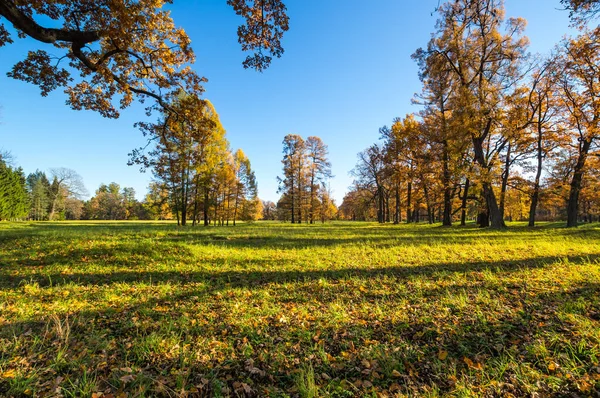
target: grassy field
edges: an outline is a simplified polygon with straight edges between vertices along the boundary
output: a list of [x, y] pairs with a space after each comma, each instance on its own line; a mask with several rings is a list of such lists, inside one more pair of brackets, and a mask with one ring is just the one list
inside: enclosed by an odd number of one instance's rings
[[289, 397], [496, 396], [595, 396], [600, 390], [600, 225], [566, 229], [551, 224], [532, 230], [514, 223], [508, 231], [480, 230], [474, 227], [400, 226], [353, 223], [306, 226], [262, 223], [225, 228], [179, 228], [169, 223], [0, 223], [0, 396], [177, 397], [181, 396], [230, 397], [257, 396]]

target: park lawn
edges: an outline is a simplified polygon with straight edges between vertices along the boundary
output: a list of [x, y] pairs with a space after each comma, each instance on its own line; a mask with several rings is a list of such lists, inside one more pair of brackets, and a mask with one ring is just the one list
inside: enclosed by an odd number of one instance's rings
[[507, 231], [481, 230], [474, 227], [400, 226], [357, 223], [294, 225], [261, 222], [234, 227], [178, 228], [172, 223], [132, 222], [65, 222], [57, 223], [0, 223], [0, 396], [176, 397], [180, 396], [371, 397], [414, 396], [589, 396], [600, 392], [600, 224], [569, 230], [552, 223], [533, 229], [514, 223]]

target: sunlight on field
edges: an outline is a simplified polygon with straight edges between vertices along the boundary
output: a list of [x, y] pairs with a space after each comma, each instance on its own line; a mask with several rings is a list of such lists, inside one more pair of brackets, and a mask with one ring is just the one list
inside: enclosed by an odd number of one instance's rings
[[111, 222], [0, 224], [0, 390], [9, 395], [41, 395], [88, 396], [95, 393], [147, 396], [234, 396], [242, 394], [265, 396], [315, 396], [476, 395], [587, 392], [599, 386], [600, 326], [600, 228], [563, 229], [550, 224], [534, 230], [515, 224], [507, 231], [431, 226], [383, 226], [363, 223], [340, 223], [308, 226], [271, 223], [244, 224], [234, 228], [178, 228], [171, 223]]

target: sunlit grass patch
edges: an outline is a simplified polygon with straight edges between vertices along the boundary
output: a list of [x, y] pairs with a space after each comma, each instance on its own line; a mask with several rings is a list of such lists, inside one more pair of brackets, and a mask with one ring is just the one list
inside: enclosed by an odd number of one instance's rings
[[382, 226], [358, 223], [340, 223], [307, 226], [261, 223], [225, 228], [179, 228], [169, 223], [114, 222], [0, 224], [0, 395], [14, 396], [60, 394], [67, 396], [113, 395], [162, 396], [415, 396], [547, 395], [590, 394], [600, 389], [600, 228], [594, 225], [572, 230], [549, 225], [533, 229], [515, 223], [508, 232], [432, 226]]

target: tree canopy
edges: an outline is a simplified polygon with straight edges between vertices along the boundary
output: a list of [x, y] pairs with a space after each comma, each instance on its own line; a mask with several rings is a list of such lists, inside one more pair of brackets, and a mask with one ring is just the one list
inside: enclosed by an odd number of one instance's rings
[[[5, 22], [12, 24], [19, 37], [30, 37], [41, 44], [31, 49], [25, 59], [15, 64], [8, 76], [37, 85], [43, 96], [61, 87], [66, 92], [68, 105], [77, 110], [84, 109], [96, 111], [105, 117], [118, 118], [120, 109], [128, 107], [136, 98], [142, 102], [148, 99], [156, 100], [149, 108], [156, 104], [166, 109], [182, 90], [190, 94], [201, 95], [206, 79], [198, 75], [191, 66], [195, 59], [190, 40], [184, 29], [176, 25], [166, 7], [173, 0], [71, 0], [29, 1], [0, 0], [0, 47], [12, 44], [15, 36], [5, 27]], [[273, 57], [280, 57], [284, 52], [280, 39], [288, 28], [288, 19], [285, 6], [281, 0], [226, 0], [233, 10], [246, 21], [238, 30], [238, 38], [243, 51], [251, 53], [244, 62], [244, 67], [261, 71], [268, 67]], [[54, 56], [41, 47], [42, 43], [51, 44], [58, 55]]]

